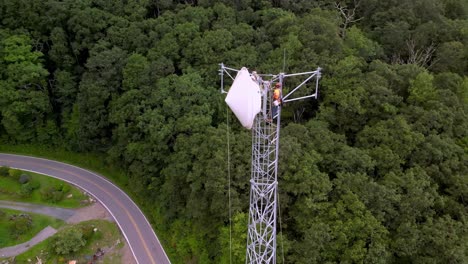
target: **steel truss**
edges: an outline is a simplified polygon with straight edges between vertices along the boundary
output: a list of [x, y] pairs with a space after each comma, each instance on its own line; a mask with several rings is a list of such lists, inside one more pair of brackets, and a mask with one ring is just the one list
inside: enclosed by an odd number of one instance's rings
[[[316, 71], [290, 74], [281, 73], [277, 75], [267, 74], [261, 74], [253, 76], [262, 88], [262, 111], [256, 116], [252, 130], [252, 152], [250, 201], [248, 231], [246, 257], [246, 263], [262, 264], [271, 263], [276, 263], [276, 242], [277, 222], [278, 180], [277, 182], [280, 126], [281, 106], [277, 106], [277, 110], [273, 111], [272, 92], [273, 82], [279, 82], [283, 88], [284, 78], [296, 76], [306, 76], [305, 80], [284, 96], [282, 96], [282, 101], [287, 102], [309, 98], [317, 98], [318, 94], [318, 84], [320, 77], [320, 67]], [[315, 93], [296, 98], [288, 99], [293, 93], [315, 77]], [[232, 79], [234, 79], [231, 73], [239, 71], [235, 69], [226, 67], [220, 63], [221, 87], [221, 93], [227, 93], [224, 89], [224, 74], [226, 74]], [[275, 111], [275, 116], [270, 115]]]

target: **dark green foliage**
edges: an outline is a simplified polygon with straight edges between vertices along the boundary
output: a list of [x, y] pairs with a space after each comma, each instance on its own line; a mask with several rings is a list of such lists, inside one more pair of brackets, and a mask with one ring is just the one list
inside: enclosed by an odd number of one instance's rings
[[11, 232], [13, 236], [17, 237], [25, 233], [32, 228], [33, 222], [31, 216], [27, 214], [20, 214], [18, 215], [14, 215], [10, 216]]
[[82, 236], [85, 241], [89, 241], [92, 237], [94, 233], [94, 230], [95, 226], [90, 224], [86, 224], [88, 225], [84, 225], [80, 226], [80, 229], [82, 233]]
[[[56, 186], [50, 186], [45, 188], [41, 190], [41, 197], [43, 200], [55, 203], [61, 201], [69, 191], [70, 187], [67, 185], [60, 184]], [[32, 187], [37, 187], [34, 185], [32, 185]]]
[[5, 177], [9, 176], [9, 172], [10, 168], [6, 166], [0, 166], [0, 176]]
[[56, 254], [61, 255], [66, 255], [77, 252], [79, 250], [86, 244], [86, 240], [84, 239], [82, 231], [76, 227], [72, 227], [62, 230], [54, 237], [53, 241], [51, 241], [51, 245]]
[[46, 201], [54, 202], [58, 202], [62, 200], [64, 198], [65, 194], [62, 190], [56, 187], [48, 186], [50, 187], [44, 188], [41, 192], [41, 198]]
[[58, 184], [54, 187], [56, 190], [61, 192], [65, 194], [69, 192], [70, 190], [70, 185], [66, 184], [59, 183], [61, 184]]
[[7, 137], [14, 142], [28, 142], [35, 140], [35, 133], [38, 128], [42, 126], [46, 115], [51, 111], [45, 78], [49, 73], [43, 68], [41, 61], [42, 53], [37, 51], [32, 51], [31, 39], [25, 35], [11, 35], [0, 38], [0, 75], [2, 78], [0, 81], [0, 113], [2, 117], [1, 123]]
[[18, 190], [18, 195], [22, 197], [30, 197], [33, 191], [39, 189], [40, 185], [40, 183], [36, 181], [29, 181], [26, 183], [22, 184], [19, 191]]
[[32, 185], [28, 183], [25, 184], [24, 184], [20, 187], [20, 191], [17, 193], [22, 197], [27, 197], [31, 196], [32, 193], [34, 189]]
[[[468, 263], [467, 240], [468, 176], [468, 3], [462, 0], [320, 1], [297, 0], [179, 1], [32, 1], [13, 0], [0, 2], [0, 141], [9, 144], [26, 142], [65, 147], [77, 151], [96, 151], [108, 154], [109, 166], [120, 166], [128, 173], [130, 188], [148, 209], [147, 215], [154, 215], [173, 263], [229, 263], [227, 195], [226, 118], [230, 118], [231, 195], [234, 220], [233, 263], [243, 263], [249, 189], [251, 144], [250, 133], [242, 129], [227, 108], [219, 91], [218, 62], [235, 67], [244, 66], [262, 73], [297, 72], [323, 67], [319, 100], [296, 102], [286, 105], [283, 110], [280, 154], [279, 184], [285, 263]], [[53, 186], [41, 193], [44, 200], [59, 201], [68, 192], [60, 186]], [[28, 195], [36, 188], [34, 180], [22, 185], [19, 195]], [[19, 180], [22, 173], [0, 167], [0, 174]], [[286, 89], [298, 84], [298, 80], [287, 80]], [[73, 252], [59, 245], [61, 254]], [[87, 239], [91, 232], [87, 229], [82, 231]], [[76, 246], [84, 242], [78, 237]]]
[[40, 188], [40, 182], [36, 180], [32, 179], [34, 180], [32, 180], [26, 184], [30, 185], [34, 190], [36, 190]]
[[19, 177], [19, 182], [20, 184], [24, 184], [29, 182], [31, 178], [28, 174], [21, 174], [20, 179]]

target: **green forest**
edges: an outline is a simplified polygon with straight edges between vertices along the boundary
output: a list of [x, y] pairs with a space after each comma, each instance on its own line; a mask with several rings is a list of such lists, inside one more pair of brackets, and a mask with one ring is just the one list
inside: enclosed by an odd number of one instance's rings
[[[110, 163], [124, 170], [129, 179], [129, 188], [139, 197], [148, 217], [156, 226], [157, 233], [173, 263], [230, 263], [228, 191], [232, 201], [232, 263], [244, 263], [248, 215], [251, 144], [251, 132], [243, 129], [228, 109], [220, 92], [219, 62], [237, 68], [244, 66], [259, 73], [300, 72], [322, 68], [319, 99], [290, 103], [283, 107], [280, 150], [279, 183], [282, 229], [277, 251], [278, 263], [468, 263], [468, 1], [462, 0], [157, 0], [0, 0], [0, 144], [33, 144], [83, 153], [102, 153]], [[231, 185], [227, 175], [227, 134], [230, 138]]]

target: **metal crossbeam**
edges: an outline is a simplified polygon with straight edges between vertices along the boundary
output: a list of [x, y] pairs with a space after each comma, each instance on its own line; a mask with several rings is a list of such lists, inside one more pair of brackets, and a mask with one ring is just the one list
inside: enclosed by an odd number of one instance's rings
[[[277, 75], [267, 74], [259, 74], [255, 76], [262, 87], [262, 111], [255, 117], [254, 124], [252, 128], [252, 157], [250, 187], [250, 200], [248, 230], [246, 254], [246, 263], [261, 264], [272, 263], [276, 263], [277, 202], [278, 198], [278, 180], [277, 182], [278, 168], [279, 141], [280, 129], [281, 105], [274, 106], [272, 100], [273, 91], [271, 86], [273, 82], [279, 82], [283, 87], [283, 78], [304, 75], [309, 75], [303, 82], [289, 92], [286, 96], [282, 97], [283, 102], [294, 101], [313, 97], [317, 98], [318, 92], [318, 81], [320, 77], [320, 67], [315, 71], [290, 74], [281, 73]], [[315, 76], [316, 81], [315, 88], [315, 93], [297, 98], [286, 99]], [[224, 64], [220, 64], [221, 86], [221, 93], [227, 93], [224, 89], [224, 81], [223, 77], [225, 73], [234, 80], [229, 71], [233, 71], [237, 72], [238, 70], [224, 66]], [[277, 107], [276, 111], [276, 115], [272, 116], [272, 112], [273, 107]], [[262, 80], [267, 77], [271, 78], [268, 80]]]

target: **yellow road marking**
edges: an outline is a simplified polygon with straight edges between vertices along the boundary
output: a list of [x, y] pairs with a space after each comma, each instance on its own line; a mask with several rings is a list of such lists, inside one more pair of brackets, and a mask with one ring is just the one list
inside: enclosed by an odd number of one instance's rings
[[60, 169], [46, 165], [40, 164], [34, 163], [36, 162], [21, 161], [17, 161], [5, 159], [0, 159], [0, 160], [8, 162], [19, 163], [33, 165], [65, 173], [69, 174], [86, 181], [89, 183], [94, 184], [98, 188], [107, 194], [112, 198], [118, 203], [119, 207], [123, 208], [133, 225], [137, 231], [139, 237], [142, 242], [144, 247], [147, 254], [150, 258], [153, 264], [156, 264], [152, 255], [151, 255], [149, 250], [139, 228], [134, 219], [129, 213], [125, 206], [117, 199], [110, 193], [97, 184], [90, 180], [75, 173], [66, 170]]

